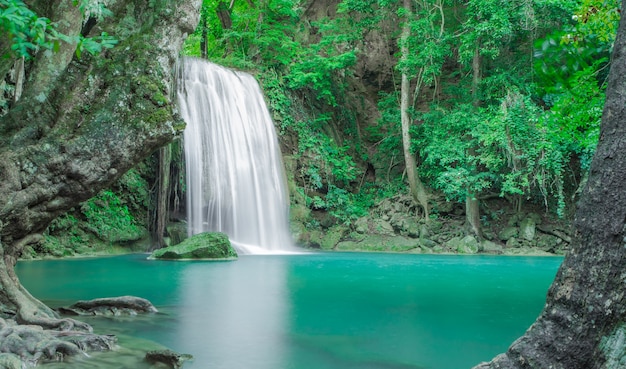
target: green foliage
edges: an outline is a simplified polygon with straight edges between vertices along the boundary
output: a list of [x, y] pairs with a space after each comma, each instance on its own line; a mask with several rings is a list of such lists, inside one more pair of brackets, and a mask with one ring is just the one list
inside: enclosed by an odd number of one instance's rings
[[[580, 158], [582, 170], [587, 172], [598, 141], [602, 114], [605, 98], [604, 92], [605, 84], [599, 85], [598, 79], [599, 69], [593, 65], [583, 70], [575, 73], [568, 79], [568, 84], [575, 87], [563, 90], [560, 94], [553, 94], [543, 98], [551, 104], [551, 109], [545, 112], [543, 116], [544, 124], [549, 128], [552, 139], [556, 141], [568, 152], [575, 154]], [[604, 63], [601, 59], [598, 63]]]
[[[541, 87], [548, 93], [557, 93], [564, 89], [577, 88], [570, 79], [577, 73], [593, 66], [596, 72], [604, 71], [598, 77], [606, 76], [608, 72], [607, 64], [612, 50], [619, 18], [619, 2], [615, 0], [585, 0], [580, 3], [571, 19], [575, 21], [535, 42], [535, 71], [539, 79]], [[603, 85], [601, 80], [598, 85]]]
[[[582, 171], [586, 170], [597, 141], [608, 61], [619, 14], [617, 0], [457, 1], [432, 0], [413, 2], [410, 15], [397, 0], [343, 0], [325, 14], [332, 16], [311, 21], [305, 18], [304, 1], [298, 0], [204, 1], [200, 26], [185, 44], [185, 53], [198, 56], [205, 32], [208, 58], [224, 65], [253, 71], [259, 77], [280, 132], [294, 140], [287, 142], [300, 165], [293, 170], [309, 207], [325, 210], [343, 224], [366, 214], [374, 199], [390, 195], [378, 185], [362, 185], [361, 159], [373, 163], [378, 171], [387, 169], [387, 183], [400, 183], [402, 155], [398, 85], [400, 72], [411, 78], [412, 151], [417, 155], [429, 185], [455, 201], [464, 201], [466, 196], [497, 194], [510, 199], [541, 201], [551, 210], [563, 214], [565, 167], [580, 161]], [[373, 39], [370, 35], [383, 38], [387, 45], [408, 46], [408, 55], [393, 55], [397, 67], [383, 73], [398, 73], [379, 87], [378, 110], [380, 116], [376, 125], [356, 124], [346, 86]], [[359, 152], [363, 127], [368, 153]], [[401, 41], [402, 25], [408, 24], [411, 34]], [[377, 172], [377, 180], [385, 176]]]
[[56, 25], [51, 22], [48, 18], [38, 16], [20, 0], [0, 0], [0, 34], [9, 39], [11, 44], [11, 50], [16, 56], [30, 58], [35, 52], [41, 48], [46, 49], [58, 49], [60, 39], [62, 36], [56, 29]]
[[493, 115], [479, 126], [479, 140], [484, 148], [481, 154], [485, 159], [487, 169], [499, 175], [501, 195], [518, 195], [528, 199], [533, 198], [533, 190], [538, 190], [547, 206], [550, 198], [555, 199], [558, 204], [557, 213], [562, 214], [565, 206], [563, 194], [563, 177], [568, 154], [555, 138], [550, 130], [541, 119], [542, 110], [534, 104], [530, 98], [512, 89], [502, 101], [499, 108], [491, 111]]
[[141, 229], [137, 225], [135, 220], [131, 215], [127, 206], [123, 204], [118, 195], [109, 190], [104, 190], [94, 197], [81, 205], [81, 210], [87, 221], [87, 226], [89, 230], [95, 234], [101, 239], [111, 242], [122, 241], [129, 239], [137, 238], [137, 234], [141, 233]]
[[451, 111], [436, 109], [422, 115], [423, 122], [415, 136], [420, 138], [413, 142], [418, 147], [422, 147], [421, 154], [425, 157], [424, 164], [424, 170], [434, 187], [442, 191], [448, 199], [464, 202], [467, 196], [473, 196], [491, 188], [496, 180], [494, 174], [484, 169], [489, 159], [478, 154], [480, 149], [477, 128], [486, 117], [469, 104], [465, 104], [454, 107]]
[[311, 122], [296, 122], [296, 129], [299, 144], [298, 153], [299, 157], [305, 157], [309, 166], [301, 168], [301, 175], [305, 182], [307, 187], [312, 190], [319, 190], [327, 184], [337, 184], [342, 186], [346, 186], [356, 179], [359, 173], [359, 170], [351, 157], [347, 152], [351, 149], [347, 146], [339, 146], [331, 138], [315, 129], [315, 127], [323, 123], [327, 116], [322, 116]]
[[[100, 52], [105, 48], [112, 48], [118, 41], [105, 32], [98, 36], [89, 38], [81, 36], [71, 37], [57, 31], [57, 24], [45, 17], [40, 17], [34, 12], [21, 0], [0, 0], [0, 35], [10, 40], [12, 56], [28, 58], [30, 60], [39, 49], [58, 51], [62, 42], [77, 44], [76, 54], [79, 58], [84, 51], [94, 55]], [[100, 1], [93, 2], [85, 0], [78, 4], [77, 0], [74, 5], [79, 5], [81, 10], [86, 17], [92, 16], [100, 19], [112, 14]]]

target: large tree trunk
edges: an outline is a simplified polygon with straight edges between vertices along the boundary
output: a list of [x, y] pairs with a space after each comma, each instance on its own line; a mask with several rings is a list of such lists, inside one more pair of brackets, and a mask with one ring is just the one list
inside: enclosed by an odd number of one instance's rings
[[[403, 71], [401, 78], [401, 104], [400, 108], [403, 151], [404, 155], [406, 172], [412, 197], [423, 209], [423, 217], [427, 222], [429, 219], [429, 208], [427, 192], [420, 178], [415, 158], [410, 149], [411, 144], [410, 133], [411, 120], [409, 114], [409, 110], [410, 82], [406, 71]], [[409, 54], [408, 40], [411, 31], [409, 22], [412, 9], [411, 0], [404, 0], [404, 6], [407, 12], [406, 21], [403, 27], [401, 45], [402, 59], [405, 61]]]
[[[192, 32], [198, 20], [200, 0], [150, 2], [126, 0], [110, 2], [113, 15], [98, 22], [90, 31], [91, 36], [106, 32], [120, 40], [117, 46], [94, 57], [84, 54], [80, 60], [74, 56], [75, 45], [63, 44], [58, 53], [39, 53], [27, 69], [22, 97], [0, 121], [0, 309], [3, 317], [14, 317], [20, 323], [37, 324], [50, 328], [75, 329], [77, 324], [89, 331], [88, 326], [68, 320], [58, 319], [57, 314], [33, 297], [22, 287], [14, 273], [14, 264], [25, 246], [41, 239], [40, 234], [53, 219], [108, 186], [134, 165], [171, 140], [183, 130], [184, 123], [175, 112], [172, 88], [174, 65], [186, 35]], [[82, 16], [71, 0], [41, 1], [51, 13], [41, 15], [63, 24], [67, 34], [86, 33]], [[32, 8], [42, 9], [35, 3]]]
[[[575, 235], [570, 253], [566, 257], [548, 293], [546, 306], [537, 320], [521, 338], [514, 342], [507, 352], [496, 357], [489, 363], [483, 363], [475, 368], [543, 368], [564, 369], [623, 368], [626, 361], [626, 194], [624, 186], [626, 175], [626, 21], [622, 19], [615, 44], [602, 121], [600, 140], [592, 164], [587, 185], [578, 206], [575, 223]], [[622, 9], [626, 8], [626, 1], [622, 1]]]

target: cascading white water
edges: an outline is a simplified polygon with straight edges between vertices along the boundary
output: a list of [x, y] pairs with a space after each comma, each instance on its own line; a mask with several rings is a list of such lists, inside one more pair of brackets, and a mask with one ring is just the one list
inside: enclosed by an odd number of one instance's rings
[[251, 75], [230, 70], [200, 59], [186, 58], [180, 63], [177, 88], [180, 112], [187, 125], [184, 134], [184, 146], [187, 182], [187, 210], [189, 235], [207, 231], [225, 232], [238, 252], [247, 254], [274, 253], [292, 250], [292, 242], [288, 227], [288, 197], [283, 165], [275, 129], [258, 83]]

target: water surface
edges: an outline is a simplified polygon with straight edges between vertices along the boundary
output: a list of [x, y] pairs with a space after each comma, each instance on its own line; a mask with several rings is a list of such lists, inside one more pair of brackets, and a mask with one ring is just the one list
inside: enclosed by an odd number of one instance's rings
[[[540, 257], [457, 256], [334, 253], [330, 254], [244, 256], [234, 262], [182, 262], [148, 261], [145, 254], [89, 259], [19, 262], [16, 270], [22, 282], [35, 296], [52, 306], [68, 305], [79, 299], [132, 295], [148, 298], [161, 313], [135, 318], [86, 318], [99, 333], [114, 333], [120, 337], [121, 349], [112, 353], [94, 354], [87, 365], [92, 368], [143, 368], [136, 353], [163, 345], [177, 351], [191, 354], [196, 358], [184, 368], [247, 369], [455, 369], [468, 368], [501, 352], [532, 323], [543, 307], [547, 290], [562, 259]], [[47, 364], [49, 368], [83, 368], [86, 364], [79, 358], [75, 363]]]

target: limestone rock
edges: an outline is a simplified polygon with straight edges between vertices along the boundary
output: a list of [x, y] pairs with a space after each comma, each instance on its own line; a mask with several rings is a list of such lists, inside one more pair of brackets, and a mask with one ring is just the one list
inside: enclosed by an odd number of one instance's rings
[[474, 254], [478, 252], [479, 250], [479, 243], [473, 236], [469, 235], [459, 241], [457, 245], [457, 252], [465, 254]]
[[517, 227], [507, 227], [503, 229], [498, 233], [498, 238], [503, 241], [507, 241], [512, 238], [517, 237], [519, 233], [519, 231]]
[[481, 242], [481, 245], [484, 253], [499, 254], [503, 253], [503, 247], [500, 245], [488, 240], [485, 240]]
[[152, 254], [149, 258], [154, 259], [178, 260], [193, 259], [218, 260], [230, 260], [235, 259], [239, 256], [231, 245], [228, 238], [225, 234], [217, 232], [207, 232], [194, 235], [177, 245], [156, 250]]
[[388, 222], [381, 219], [375, 219], [374, 222], [373, 232], [377, 234], [384, 235], [395, 235], [395, 231], [391, 224]]
[[531, 241], [534, 239], [536, 231], [536, 224], [535, 220], [531, 217], [526, 217], [520, 222], [519, 235], [522, 238], [526, 240]]
[[355, 231], [361, 234], [364, 234], [369, 232], [369, 222], [368, 217], [362, 217], [358, 219], [357, 219], [355, 223]]

